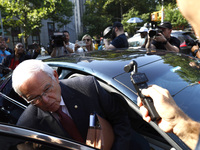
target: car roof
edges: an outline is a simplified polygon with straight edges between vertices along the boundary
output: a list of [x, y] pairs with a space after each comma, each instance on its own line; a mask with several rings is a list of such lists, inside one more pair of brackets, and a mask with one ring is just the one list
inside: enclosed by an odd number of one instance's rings
[[[81, 70], [82, 68], [86, 69], [87, 67], [87, 71], [94, 72], [104, 72], [104, 74], [110, 77], [113, 77], [120, 74], [124, 72], [123, 68], [124, 68], [125, 65], [129, 64], [132, 59], [135, 59], [137, 62], [139, 67], [157, 60], [161, 58], [157, 55], [148, 55], [147, 56], [146, 51], [138, 49], [139, 50], [123, 50], [103, 51], [95, 51], [91, 53], [87, 53], [83, 55], [74, 55], [55, 58], [46, 59], [43, 61], [47, 62], [51, 62], [65, 66], [66, 64], [69, 68], [69, 66], [74, 67], [76, 66], [76, 69], [80, 69]], [[145, 57], [145, 62], [144, 60]], [[70, 62], [69, 64], [67, 63]]]

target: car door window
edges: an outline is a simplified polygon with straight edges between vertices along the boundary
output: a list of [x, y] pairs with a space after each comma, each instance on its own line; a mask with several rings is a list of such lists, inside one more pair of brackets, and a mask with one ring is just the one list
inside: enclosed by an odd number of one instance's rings
[[12, 87], [12, 82], [10, 78], [5, 80], [7, 80], [7, 81], [5, 85], [0, 88], [2, 88], [0, 92], [0, 121], [3, 122], [8, 123], [15, 124], [22, 113], [26, 107], [27, 103], [16, 93], [14, 91]]

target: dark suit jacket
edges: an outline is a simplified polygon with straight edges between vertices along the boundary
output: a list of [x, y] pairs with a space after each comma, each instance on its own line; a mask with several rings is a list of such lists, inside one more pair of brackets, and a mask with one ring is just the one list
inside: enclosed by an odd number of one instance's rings
[[[113, 149], [128, 149], [129, 145], [130, 135], [131, 137], [130, 131], [131, 129], [129, 120], [127, 114], [124, 110], [119, 104], [116, 98], [107, 93], [104, 89], [100, 87], [99, 83], [96, 81], [94, 77], [89, 76], [85, 77], [78, 77], [70, 79], [61, 80], [60, 83], [62, 96], [65, 104], [68, 108], [69, 112], [73, 119], [84, 140], [86, 139], [89, 122], [89, 114], [96, 112], [101, 116], [109, 121], [113, 127], [114, 132], [115, 136], [115, 140], [113, 145]], [[44, 131], [70, 138], [69, 136], [60, 125], [52, 116], [49, 112], [45, 112], [38, 108], [30, 104], [21, 116], [17, 123], [18, 125], [33, 128]]]

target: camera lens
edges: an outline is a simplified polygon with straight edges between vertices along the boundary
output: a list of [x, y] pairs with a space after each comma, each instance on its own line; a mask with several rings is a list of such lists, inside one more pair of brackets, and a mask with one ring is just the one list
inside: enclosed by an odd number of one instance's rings
[[150, 30], [149, 33], [149, 35], [151, 38], [157, 34], [157, 31], [155, 30]]

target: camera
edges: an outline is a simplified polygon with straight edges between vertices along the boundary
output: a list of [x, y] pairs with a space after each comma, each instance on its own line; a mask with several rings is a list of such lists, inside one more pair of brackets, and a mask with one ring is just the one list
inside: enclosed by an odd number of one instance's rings
[[188, 46], [192, 46], [193, 48], [194, 45], [198, 45], [200, 48], [200, 43], [198, 39], [194, 40], [192, 39], [188, 39], [187, 38], [186, 43]]
[[51, 35], [51, 40], [53, 40], [53, 43], [54, 47], [60, 47], [64, 46], [63, 43], [64, 39], [65, 41], [65, 36], [63, 32], [54, 32], [52, 36]]
[[153, 100], [149, 97], [145, 97], [141, 92], [142, 89], [144, 89], [148, 88], [148, 83], [147, 85], [148, 79], [145, 73], [142, 73], [138, 72], [138, 69], [137, 62], [133, 60], [129, 64], [124, 66], [124, 71], [128, 73], [131, 72], [130, 79], [131, 77], [131, 82], [132, 82], [134, 86], [136, 91], [137, 91], [138, 95], [141, 99], [144, 106], [148, 109], [149, 113], [149, 114], [151, 117], [152, 121], [156, 121], [160, 119], [160, 117], [156, 110], [154, 106]]
[[158, 33], [162, 33], [162, 30], [158, 29], [153, 29], [149, 30], [149, 35], [151, 38], [155, 36], [158, 36]]

